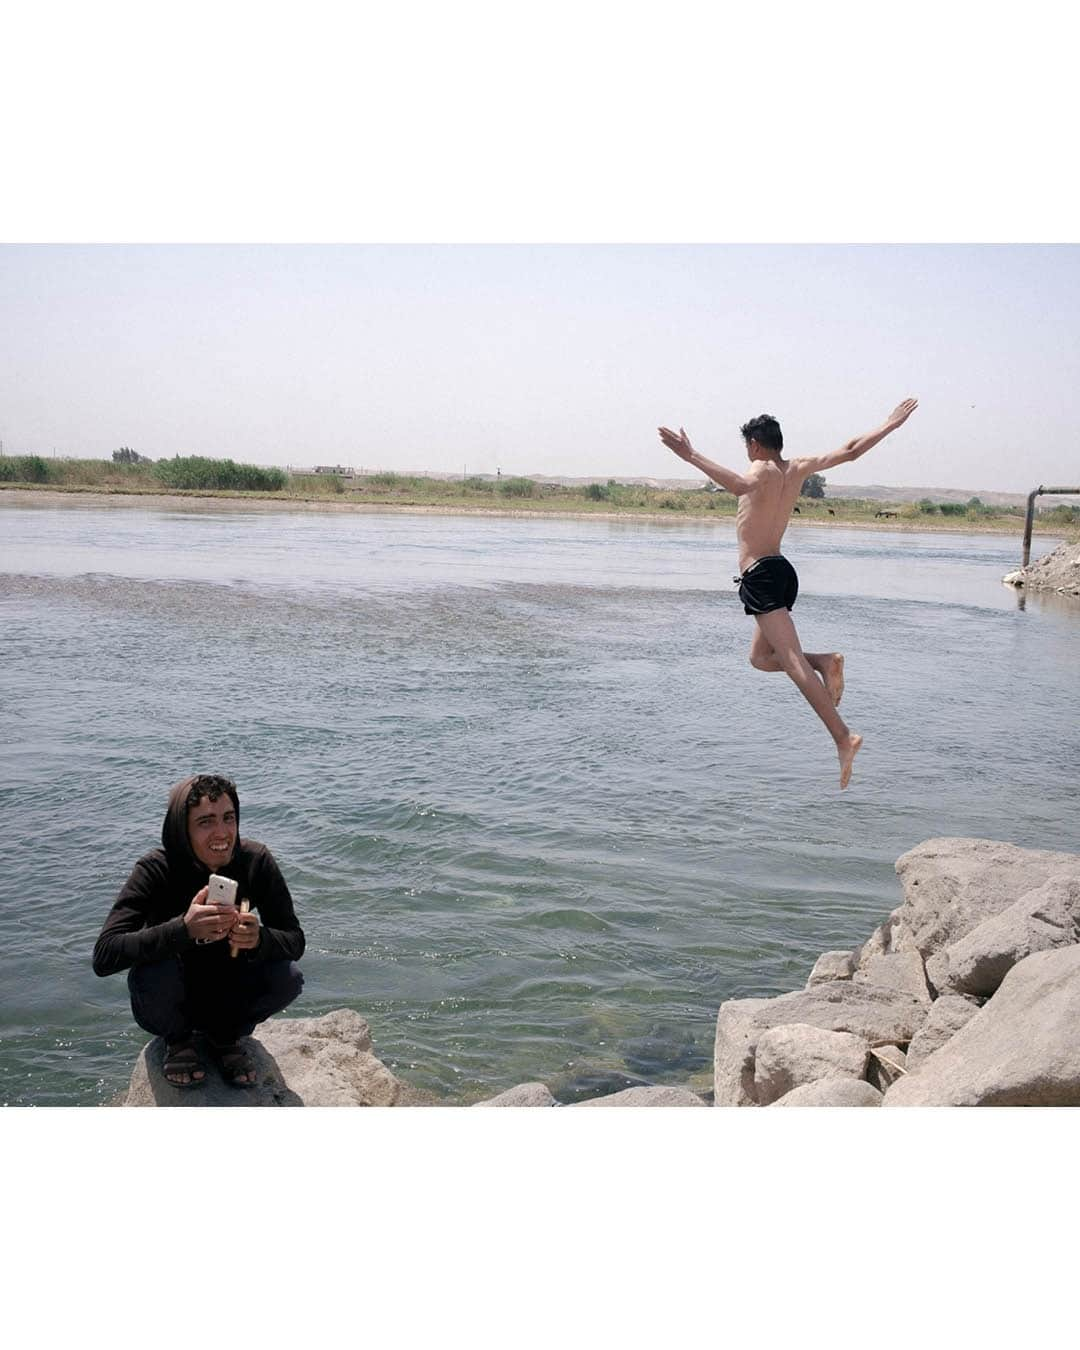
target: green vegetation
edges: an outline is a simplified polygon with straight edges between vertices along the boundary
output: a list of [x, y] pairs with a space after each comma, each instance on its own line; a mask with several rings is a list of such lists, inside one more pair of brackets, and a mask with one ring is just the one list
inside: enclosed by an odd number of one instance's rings
[[[225, 496], [243, 494], [275, 500], [301, 500], [462, 510], [502, 510], [523, 513], [565, 512], [580, 515], [656, 516], [686, 520], [733, 519], [738, 500], [728, 492], [703, 486], [681, 489], [607, 481], [565, 486], [524, 477], [441, 479], [386, 471], [360, 475], [298, 473], [194, 456], [151, 461], [140, 455], [119, 451], [109, 460], [46, 459], [40, 456], [0, 456], [0, 485], [45, 486], [68, 492], [161, 493]], [[1024, 507], [991, 507], [974, 497], [966, 503], [936, 503], [928, 498], [903, 504], [859, 499], [801, 496], [795, 523], [869, 525], [898, 528], [990, 529], [1016, 533], [1023, 527]], [[1072, 534], [1080, 531], [1080, 506], [1061, 504], [1038, 512], [1036, 529]]]
[[811, 473], [805, 481], [800, 491], [800, 495], [809, 498], [822, 499], [825, 495], [825, 480], [823, 475], [819, 473]]

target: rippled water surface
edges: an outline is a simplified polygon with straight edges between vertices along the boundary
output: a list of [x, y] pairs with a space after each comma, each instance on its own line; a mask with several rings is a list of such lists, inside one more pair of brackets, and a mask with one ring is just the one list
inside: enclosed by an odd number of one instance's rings
[[240, 783], [244, 834], [267, 842], [283, 866], [308, 937], [307, 987], [295, 1015], [353, 1006], [369, 1019], [378, 1054], [417, 1087], [466, 1100], [533, 1078], [566, 1097], [613, 1074], [706, 1086], [716, 1008], [723, 999], [799, 988], [819, 951], [857, 944], [900, 898], [892, 865], [902, 851], [933, 835], [983, 835], [1051, 849], [1077, 847], [1080, 735], [1075, 714], [1080, 608], [1017, 598], [999, 579], [1018, 562], [1019, 538], [793, 528], [786, 543], [803, 585], [794, 615], [807, 648], [847, 653], [846, 719], [867, 738], [850, 791], [839, 793], [832, 743], [790, 682], [747, 665], [751, 625], [734, 598], [735, 541], [730, 525], [412, 516], [215, 513], [91, 507], [37, 508], [0, 502], [1, 938], [5, 967], [0, 1049], [0, 1101], [25, 1104], [96, 1104], [116, 1098], [146, 1037], [131, 1022], [123, 976], [97, 980], [88, 959], [99, 925], [136, 857], [157, 844], [167, 787], [194, 769], [226, 771]]

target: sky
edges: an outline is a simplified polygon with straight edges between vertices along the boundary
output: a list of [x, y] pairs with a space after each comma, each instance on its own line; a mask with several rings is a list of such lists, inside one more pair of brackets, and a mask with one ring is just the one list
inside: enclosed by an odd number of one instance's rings
[[76, 245], [0, 244], [0, 434], [4, 452], [107, 458], [122, 445], [154, 458], [194, 453], [268, 465], [574, 476], [693, 476], [657, 439], [657, 425], [684, 426], [702, 454], [733, 465], [743, 461], [739, 424], [763, 411], [780, 418], [788, 455], [823, 453], [878, 425], [902, 398], [917, 396], [921, 406], [909, 422], [864, 459], [829, 472], [828, 485], [872, 484], [1026, 492], [1036, 485], [1080, 485], [1080, 246], [1065, 244], [626, 244]]

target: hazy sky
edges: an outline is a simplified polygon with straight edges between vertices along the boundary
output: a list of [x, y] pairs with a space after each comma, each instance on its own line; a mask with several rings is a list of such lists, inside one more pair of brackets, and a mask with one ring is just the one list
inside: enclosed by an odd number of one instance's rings
[[656, 424], [684, 425], [702, 453], [733, 464], [743, 459], [739, 423], [764, 410], [780, 418], [790, 454], [823, 452], [876, 425], [902, 397], [918, 396], [921, 408], [904, 428], [858, 463], [829, 473], [828, 482], [1026, 491], [1036, 485], [1080, 484], [1080, 248], [1073, 245], [342, 245], [41, 245], [0, 245], [0, 434], [5, 452], [106, 457], [123, 444], [153, 457], [192, 452], [259, 463], [567, 475], [691, 476], [657, 439]]

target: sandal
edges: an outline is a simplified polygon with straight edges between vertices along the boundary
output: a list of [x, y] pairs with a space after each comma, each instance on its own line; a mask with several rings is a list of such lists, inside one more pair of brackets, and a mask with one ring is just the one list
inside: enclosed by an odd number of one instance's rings
[[223, 1077], [226, 1083], [233, 1087], [248, 1088], [255, 1086], [256, 1076], [255, 1066], [251, 1058], [238, 1042], [225, 1045], [214, 1045], [213, 1049], [219, 1061]]
[[189, 1037], [179, 1041], [166, 1043], [166, 1051], [162, 1068], [163, 1075], [172, 1086], [180, 1089], [193, 1088], [203, 1085], [205, 1078], [205, 1070], [203, 1062]]

